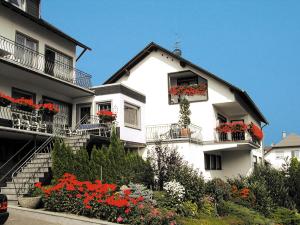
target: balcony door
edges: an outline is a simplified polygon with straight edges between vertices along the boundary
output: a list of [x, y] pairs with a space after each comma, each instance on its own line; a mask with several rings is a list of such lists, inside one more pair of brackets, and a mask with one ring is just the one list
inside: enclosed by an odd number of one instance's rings
[[20, 33], [16, 33], [16, 40], [15, 51], [14, 55], [18, 62], [19, 62], [26, 66], [37, 68], [37, 60], [38, 52], [37, 54], [38, 46], [38, 42], [27, 36]]
[[[227, 121], [226, 117], [222, 116], [224, 115], [218, 114], [217, 117], [218, 123], [219, 125], [227, 122]], [[221, 132], [217, 135], [219, 135], [219, 140], [222, 141], [228, 141], [228, 134], [224, 132]]]
[[49, 49], [46, 49], [45, 52], [45, 73], [46, 73], [53, 76], [54, 74], [54, 70], [55, 56], [55, 52]]

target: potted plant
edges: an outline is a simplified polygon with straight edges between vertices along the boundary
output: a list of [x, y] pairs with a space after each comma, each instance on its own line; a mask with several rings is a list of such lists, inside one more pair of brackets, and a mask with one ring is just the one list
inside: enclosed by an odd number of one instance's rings
[[0, 92], [0, 106], [5, 107], [6, 107], [12, 103], [13, 102], [13, 98], [11, 98], [11, 97], [4, 94], [5, 93]]
[[191, 122], [190, 119], [191, 112], [190, 109], [190, 105], [189, 101], [185, 98], [183, 98], [180, 102], [180, 113], [179, 124], [181, 127], [181, 137], [189, 137], [190, 135], [190, 133], [189, 126]]
[[258, 126], [251, 122], [248, 126], [248, 131], [250, 135], [251, 135], [253, 139], [258, 141], [259, 143], [262, 140], [264, 135], [263, 136], [263, 131]]
[[43, 104], [39, 104], [38, 107], [39, 111], [43, 114], [45, 114], [52, 115], [52, 116], [58, 113], [59, 111], [59, 110], [58, 106], [52, 103], [45, 103]]
[[33, 209], [39, 208], [41, 204], [42, 195], [43, 193], [40, 189], [35, 186], [36, 187], [31, 188], [27, 194], [21, 197], [18, 197], [18, 201], [21, 207]]
[[100, 123], [111, 123], [116, 120], [116, 114], [111, 111], [107, 110], [101, 110], [97, 112], [97, 114], [99, 117]]
[[15, 99], [14, 102], [17, 108], [24, 111], [31, 112], [36, 109], [36, 105], [34, 104], [32, 99], [26, 99], [22, 97], [23, 98]]

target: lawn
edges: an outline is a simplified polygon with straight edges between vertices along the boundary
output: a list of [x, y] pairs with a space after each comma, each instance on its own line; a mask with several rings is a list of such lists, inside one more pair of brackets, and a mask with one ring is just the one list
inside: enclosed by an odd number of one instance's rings
[[235, 217], [230, 216], [228, 217], [222, 217], [218, 218], [214, 217], [208, 217], [196, 219], [181, 218], [177, 221], [181, 224], [186, 225], [240, 225], [245, 224], [241, 220]]

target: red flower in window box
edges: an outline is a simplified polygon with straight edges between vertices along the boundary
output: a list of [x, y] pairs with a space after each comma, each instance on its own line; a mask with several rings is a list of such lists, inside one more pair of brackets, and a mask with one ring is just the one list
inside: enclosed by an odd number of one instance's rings
[[99, 115], [100, 122], [111, 122], [115, 121], [116, 117], [116, 114], [111, 111], [107, 110], [101, 110], [97, 112], [98, 117]]
[[9, 96], [4, 94], [5, 93], [0, 92], [0, 106], [1, 106], [5, 107], [9, 105], [13, 102], [13, 98]]
[[248, 127], [244, 122], [232, 122], [231, 125], [231, 132], [243, 132], [247, 131]]
[[39, 104], [37, 107], [39, 110], [40, 111], [45, 113], [54, 115], [58, 113], [59, 111], [59, 110], [58, 106], [52, 103], [47, 103], [43, 104]]
[[197, 85], [183, 86], [174, 86], [169, 89], [169, 94], [174, 95], [178, 95], [176, 96], [183, 95], [190, 96], [199, 95], [203, 95], [203, 96], [207, 95], [207, 85], [206, 83], [202, 83]]
[[252, 137], [253, 137], [259, 141], [261, 141], [262, 140], [264, 135], [263, 136], [263, 131], [258, 126], [253, 123], [250, 123], [248, 126], [248, 131]]
[[18, 109], [25, 111], [27, 111], [31, 112], [36, 109], [37, 109], [37, 105], [35, 105], [32, 99], [26, 99], [22, 97], [23, 98], [15, 99], [14, 98], [14, 102]]
[[232, 132], [232, 124], [230, 123], [222, 123], [216, 128], [217, 132], [222, 133], [228, 133]]

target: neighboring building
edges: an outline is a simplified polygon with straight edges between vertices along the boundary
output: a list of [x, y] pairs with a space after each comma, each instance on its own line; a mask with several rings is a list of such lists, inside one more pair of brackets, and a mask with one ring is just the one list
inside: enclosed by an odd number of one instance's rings
[[[137, 119], [141, 118], [142, 123], [136, 120], [137, 132], [143, 132], [146, 128], [146, 148], [140, 148], [139, 150], [143, 156], [147, 156], [147, 151], [155, 146], [155, 142], [159, 139], [166, 145], [176, 148], [188, 162], [201, 171], [206, 179], [217, 177], [223, 178], [249, 174], [252, 170], [255, 163], [262, 162], [263, 152], [261, 142], [256, 140], [247, 132], [230, 133], [224, 132], [218, 133], [215, 128], [223, 123], [230, 122], [253, 123], [260, 127], [268, 122], [245, 91], [241, 90], [209, 72], [197, 66], [178, 55], [171, 52], [154, 43], [150, 43], [139, 53], [104, 83], [104, 85], [119, 84], [125, 85], [145, 95], [146, 101], [144, 109], [136, 107]], [[196, 85], [206, 87], [195, 95], [187, 97], [190, 103], [191, 115], [190, 136], [185, 137], [180, 134], [180, 128], [178, 124], [179, 116], [179, 97], [169, 93], [170, 88], [188, 86], [192, 87]]]
[[[74, 151], [84, 146], [90, 151], [94, 145], [100, 146], [109, 144], [112, 124], [100, 122], [97, 112], [104, 110], [112, 111], [117, 114], [116, 122], [117, 132], [126, 149], [137, 150], [146, 158], [148, 150], [155, 147], [155, 143], [159, 140], [165, 145], [176, 148], [186, 160], [201, 172], [206, 179], [217, 177], [223, 178], [249, 174], [256, 163], [261, 162], [263, 156], [261, 140], [256, 134], [267, 121], [247, 93], [181, 57], [178, 50], [173, 53], [152, 42], [119, 70], [102, 85], [92, 87], [90, 75], [75, 68], [76, 62], [90, 48], [49, 24], [40, 17], [40, 0], [0, 0], [0, 182], [1, 192], [8, 195], [9, 200], [16, 200], [18, 195], [24, 194], [33, 183], [47, 178], [51, 164], [51, 151], [55, 136], [64, 140]], [[189, 93], [187, 97], [190, 103], [192, 124], [186, 130], [178, 124], [180, 96], [174, 92], [185, 88]], [[55, 104], [59, 109], [57, 114], [44, 109], [46, 104]], [[238, 124], [241, 130], [228, 130], [229, 124]], [[245, 124], [252, 124], [252, 133], [245, 128]], [[82, 48], [77, 57], [75, 48]], [[30, 107], [39, 104], [38, 108]]]
[[286, 132], [283, 132], [282, 139], [280, 142], [274, 145], [265, 148], [265, 154], [264, 158], [266, 162], [272, 166], [277, 169], [281, 169], [283, 165], [284, 164], [289, 161], [292, 157], [296, 157], [299, 161], [300, 159], [300, 136], [296, 134], [291, 134], [287, 135]]

